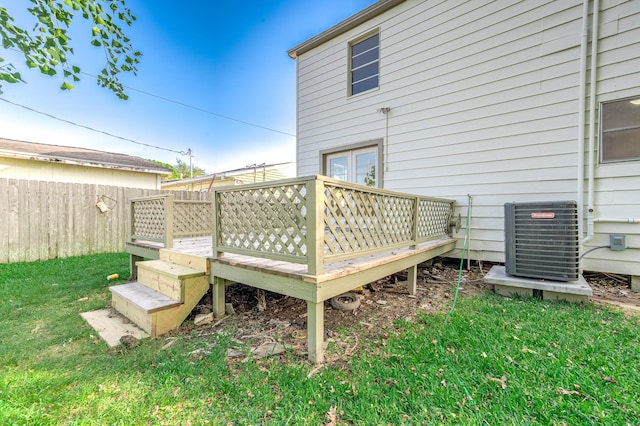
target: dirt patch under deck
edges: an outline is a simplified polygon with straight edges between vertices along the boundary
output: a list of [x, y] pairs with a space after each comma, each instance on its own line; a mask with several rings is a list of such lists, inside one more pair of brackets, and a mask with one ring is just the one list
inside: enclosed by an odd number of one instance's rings
[[[395, 274], [367, 285], [358, 293], [361, 300], [360, 306], [353, 311], [340, 311], [332, 307], [328, 300], [325, 304], [325, 330], [328, 340], [334, 345], [326, 352], [326, 362], [330, 363], [338, 361], [357, 350], [359, 341], [380, 336], [395, 320], [403, 318], [410, 320], [419, 312], [434, 313], [448, 311], [453, 301], [460, 262], [454, 259], [438, 259], [418, 266], [418, 288], [416, 296], [409, 296], [406, 283], [406, 273]], [[196, 334], [201, 336], [217, 333], [220, 329], [233, 330], [233, 340], [239, 345], [238, 357], [250, 347], [257, 347], [262, 344], [279, 342], [291, 347], [302, 356], [306, 354], [306, 328], [307, 306], [305, 301], [271, 292], [264, 292], [265, 311], [259, 311], [258, 289], [240, 284], [234, 284], [226, 288], [226, 302], [232, 304], [236, 314], [227, 316], [224, 320], [197, 327], [187, 321], [181, 328], [180, 333], [190, 333], [195, 330]], [[626, 276], [585, 272], [584, 277], [593, 289], [593, 302], [612, 304], [620, 307], [631, 313], [640, 313], [640, 293], [631, 290]], [[484, 283], [483, 277], [493, 264], [472, 262], [471, 269], [463, 269], [459, 298], [493, 290], [492, 285]], [[193, 320], [195, 314], [211, 312], [210, 295], [206, 295], [189, 319]], [[344, 327], [351, 327], [348, 334], [340, 335], [339, 330]]]

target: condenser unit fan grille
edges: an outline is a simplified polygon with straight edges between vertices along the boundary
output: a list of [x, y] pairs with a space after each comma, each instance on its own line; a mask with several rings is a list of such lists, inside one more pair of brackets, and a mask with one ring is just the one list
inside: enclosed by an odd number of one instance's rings
[[578, 280], [579, 272], [579, 240], [577, 202], [573, 201], [554, 202], [505, 203], [505, 243], [506, 271], [509, 275], [560, 281], [573, 281]]

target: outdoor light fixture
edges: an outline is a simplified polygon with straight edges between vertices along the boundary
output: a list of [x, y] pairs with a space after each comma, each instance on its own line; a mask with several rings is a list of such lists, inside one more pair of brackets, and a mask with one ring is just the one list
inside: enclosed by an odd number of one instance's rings
[[634, 105], [640, 105], [640, 98], [632, 100], [629, 102]]

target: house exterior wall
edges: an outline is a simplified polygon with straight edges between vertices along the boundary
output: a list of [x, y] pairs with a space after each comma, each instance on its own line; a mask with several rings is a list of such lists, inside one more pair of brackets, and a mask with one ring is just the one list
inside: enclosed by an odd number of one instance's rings
[[[297, 175], [321, 174], [320, 151], [383, 138], [383, 186], [388, 189], [455, 199], [465, 218], [469, 194], [472, 199], [469, 248], [472, 260], [504, 261], [504, 202], [577, 200], [580, 57], [583, 5], [581, 1], [429, 1], [409, 0], [297, 56]], [[600, 7], [596, 101], [600, 102], [640, 95], [640, 1], [601, 0]], [[595, 172], [595, 217], [640, 218], [640, 161], [597, 165]], [[380, 88], [348, 97], [348, 42], [373, 31], [380, 32]], [[617, 252], [601, 249], [586, 255], [582, 265], [587, 270], [640, 275], [640, 250], [633, 249]], [[595, 223], [595, 237], [584, 246], [584, 250], [609, 243], [609, 233], [624, 233], [629, 247], [640, 247], [640, 223], [602, 223]], [[391, 108], [386, 117], [377, 111], [384, 107]], [[458, 233], [460, 249], [464, 235], [463, 229]]]
[[40, 181], [91, 184], [146, 189], [160, 189], [161, 176], [155, 173], [139, 172], [109, 168], [92, 167], [54, 162], [30, 160], [14, 158], [0, 157], [0, 178], [33, 180]]

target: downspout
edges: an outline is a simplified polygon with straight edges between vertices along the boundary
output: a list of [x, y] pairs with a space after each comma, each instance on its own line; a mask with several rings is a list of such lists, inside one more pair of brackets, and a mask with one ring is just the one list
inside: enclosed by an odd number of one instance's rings
[[577, 149], [578, 159], [577, 182], [578, 230], [581, 239], [583, 235], [583, 214], [584, 184], [584, 153], [585, 145], [584, 136], [585, 114], [586, 101], [585, 97], [586, 87], [586, 62], [588, 39], [588, 10], [589, 0], [583, 0], [582, 35], [581, 35], [580, 58], [579, 91], [578, 124], [578, 145]]
[[595, 164], [594, 155], [595, 157], [595, 127], [596, 105], [597, 64], [598, 60], [599, 22], [599, 0], [594, 0], [593, 6], [592, 19], [591, 56], [591, 62], [590, 67], [591, 71], [590, 80], [589, 109], [589, 141], [588, 154], [589, 158], [588, 167], [587, 208], [587, 236], [582, 240], [582, 244], [584, 244], [592, 239], [594, 235], [594, 186]]
[[388, 150], [389, 142], [388, 144], [389, 130], [389, 113], [391, 109], [390, 107], [383, 107], [376, 110], [385, 116], [385, 135], [383, 143], [384, 145], [383, 159], [384, 163], [384, 171], [388, 173]]

